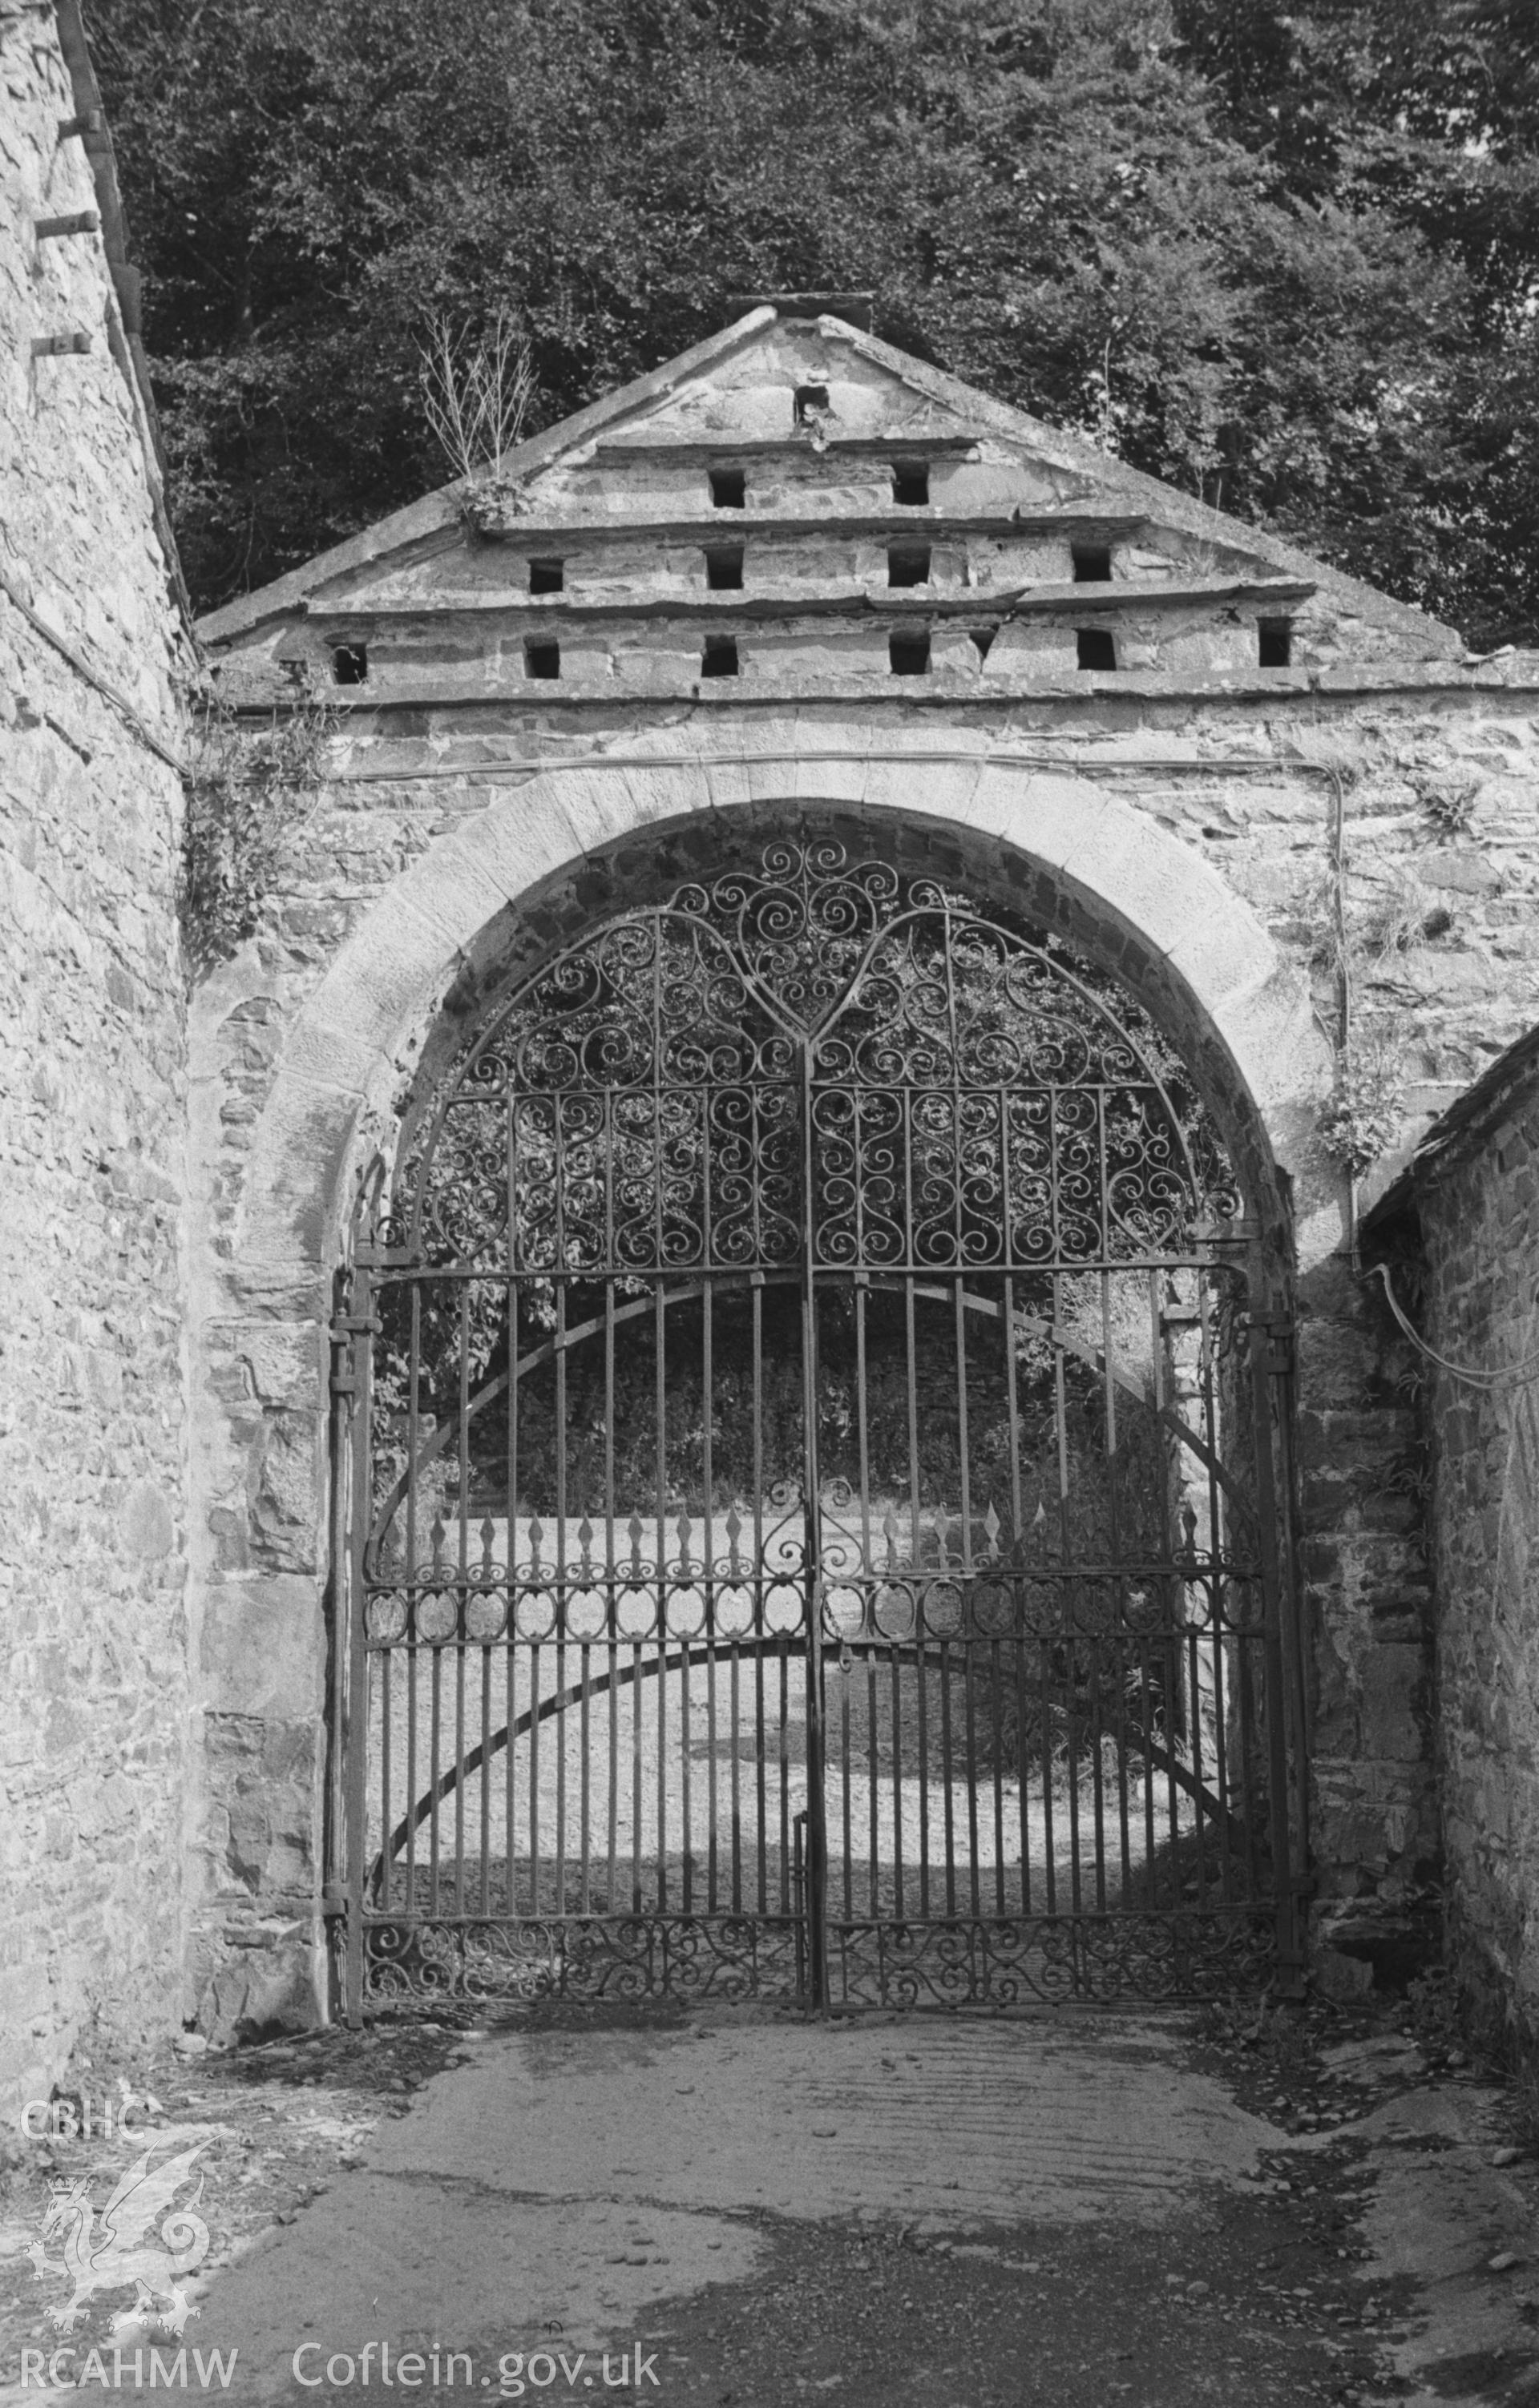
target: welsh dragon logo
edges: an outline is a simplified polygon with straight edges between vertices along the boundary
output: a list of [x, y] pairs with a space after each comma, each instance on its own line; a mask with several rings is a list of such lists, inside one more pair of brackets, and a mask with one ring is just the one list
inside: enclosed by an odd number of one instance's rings
[[[27, 2252], [38, 2275], [64, 2278], [72, 2285], [71, 2297], [47, 2311], [51, 2325], [64, 2333], [74, 2329], [95, 2295], [133, 2287], [136, 2300], [112, 2315], [113, 2329], [153, 2323], [180, 2337], [190, 2315], [196, 2315], [180, 2283], [207, 2255], [210, 2240], [207, 2225], [193, 2212], [203, 2195], [202, 2175], [190, 2200], [167, 2214], [205, 2144], [201, 2143], [152, 2166], [158, 2144], [152, 2144], [122, 2176], [97, 2218], [84, 2180], [56, 2184], [43, 2224], [42, 2237]], [[62, 2237], [62, 2257], [50, 2259], [45, 2245]], [[158, 2223], [160, 2247], [151, 2231]]]

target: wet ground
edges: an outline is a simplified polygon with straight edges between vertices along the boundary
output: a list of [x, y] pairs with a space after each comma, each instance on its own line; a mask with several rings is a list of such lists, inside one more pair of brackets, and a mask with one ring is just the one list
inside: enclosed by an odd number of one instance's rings
[[[1172, 2016], [1055, 2014], [1006, 2023], [868, 2016], [818, 2025], [767, 2010], [524, 2010], [494, 2028], [444, 2014], [252, 2049], [78, 2069], [80, 2102], [130, 2089], [142, 2135], [12, 2142], [0, 2229], [0, 2383], [19, 2401], [47, 2383], [141, 2390], [187, 2346], [183, 2385], [250, 2402], [339, 2400], [384, 2386], [427, 2399], [593, 2395], [755, 2408], [819, 2398], [858, 2408], [1090, 2407], [1181, 2408], [1194, 2401], [1539, 2402], [1539, 2305], [1529, 2235], [1539, 2179], [1525, 2102], [1404, 2018], [1234, 2007]], [[68, 2285], [33, 2267], [53, 2183], [79, 2181], [97, 2208], [159, 2133], [153, 2159], [197, 2145], [209, 2250], [187, 2285], [195, 2310], [179, 2345], [158, 2329], [110, 2326], [133, 2291], [105, 2288], [67, 2336], [48, 2325]]]

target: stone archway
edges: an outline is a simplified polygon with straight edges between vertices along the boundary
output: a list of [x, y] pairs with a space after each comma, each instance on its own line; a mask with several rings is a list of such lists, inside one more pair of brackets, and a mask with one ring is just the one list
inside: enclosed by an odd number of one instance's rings
[[631, 756], [624, 767], [592, 761], [542, 772], [435, 844], [375, 905], [354, 930], [289, 1031], [256, 1132], [239, 1222], [241, 1260], [320, 1266], [333, 1257], [357, 1134], [395, 1091], [407, 1053], [487, 928], [513, 902], [531, 911], [573, 867], [635, 838], [702, 814], [815, 805], [942, 827], [1026, 873], [1044, 922], [1065, 921], [1171, 1029], [1207, 1085], [1231, 1141], [1262, 1139], [1275, 1167], [1291, 1179], [1301, 1262], [1339, 1237], [1337, 1184], [1313, 1141], [1315, 1117], [1330, 1084], [1330, 1062], [1301, 984], [1254, 912], [1196, 853], [1107, 785], [1014, 765], [999, 754], [897, 749], [885, 736], [861, 752], [809, 740], [749, 756]]
[[324, 1814], [324, 1568], [328, 1554], [324, 1417], [320, 1392], [330, 1283], [358, 1168], [445, 996], [483, 973], [512, 908], [544, 935], [604, 880], [642, 878], [658, 847], [807, 810], [919, 831], [1011, 888], [1020, 909], [1113, 970], [1179, 1044], [1272, 1229], [1282, 1273], [1292, 1238], [1304, 1263], [1339, 1242], [1339, 1200], [1312, 1137], [1330, 1066], [1301, 987], [1253, 912], [1195, 852], [1103, 783], [1043, 771], [1001, 753], [900, 745], [885, 730], [811, 726], [770, 733], [752, 754], [640, 752], [541, 771], [435, 845], [363, 916], [289, 1027], [254, 1130], [234, 1226], [233, 1258], [246, 1296], [262, 1301], [264, 1454], [291, 1525], [312, 1535], [283, 1577], [229, 1582], [202, 1612], [209, 1726], [223, 1750], [234, 1730], [238, 1765], [209, 1768], [209, 1854], [237, 1845], [237, 1814], [281, 1839], [282, 1897], [271, 1899], [261, 1869], [250, 1883], [254, 1918], [280, 1927], [255, 1992], [248, 1970], [225, 1984], [216, 2016], [229, 2022], [295, 2011], [308, 1985], [324, 1995], [320, 1927], [294, 1914], [320, 1859]]

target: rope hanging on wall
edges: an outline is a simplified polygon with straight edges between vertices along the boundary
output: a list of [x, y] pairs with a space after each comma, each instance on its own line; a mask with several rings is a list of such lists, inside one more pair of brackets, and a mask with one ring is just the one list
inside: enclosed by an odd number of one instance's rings
[[1539, 1353], [1524, 1357], [1517, 1363], [1495, 1370], [1479, 1369], [1459, 1365], [1434, 1351], [1415, 1329], [1393, 1292], [1388, 1265], [1381, 1262], [1371, 1267], [1370, 1276], [1375, 1273], [1382, 1279], [1387, 1298], [1398, 1325], [1418, 1352], [1458, 1381], [1487, 1393], [1500, 1390], [1504, 1384], [1520, 1383], [1539, 1376]]

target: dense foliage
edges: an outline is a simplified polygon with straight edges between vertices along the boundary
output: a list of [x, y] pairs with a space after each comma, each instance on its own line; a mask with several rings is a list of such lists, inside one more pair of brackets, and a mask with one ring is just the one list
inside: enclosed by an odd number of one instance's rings
[[1539, 513], [1539, 17], [1520, 0], [97, 0], [89, 16], [137, 243], [188, 572], [204, 606], [262, 581], [443, 479], [419, 407], [415, 339], [433, 312], [473, 325], [511, 300], [534, 339], [538, 424], [558, 417], [710, 332], [730, 290], [871, 287], [889, 338], [1441, 613], [1480, 645], [1536, 638], [1535, 527]]

